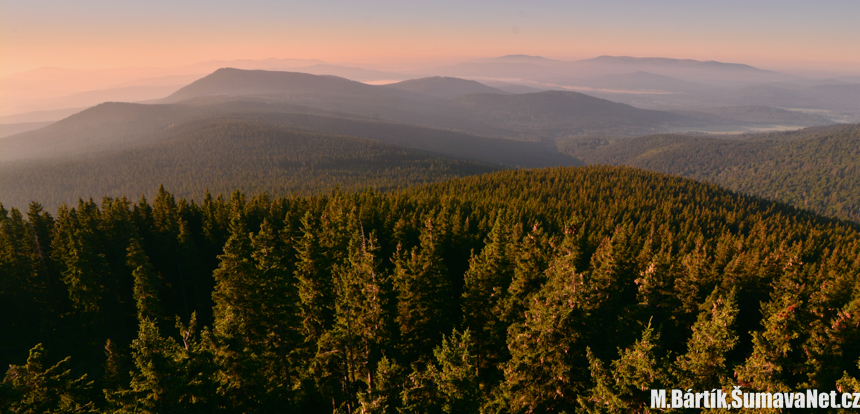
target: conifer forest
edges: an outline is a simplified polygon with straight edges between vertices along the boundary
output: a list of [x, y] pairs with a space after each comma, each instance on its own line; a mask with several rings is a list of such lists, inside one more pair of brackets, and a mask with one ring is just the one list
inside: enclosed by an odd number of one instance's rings
[[623, 413], [685, 410], [651, 408], [651, 389], [730, 390], [737, 385], [746, 392], [779, 393], [803, 389], [860, 393], [860, 224], [826, 217], [783, 203], [737, 193], [711, 184], [628, 167], [589, 166], [497, 171], [384, 192], [333, 188], [315, 195], [209, 194], [196, 201], [175, 196], [162, 186], [154, 197], [86, 199], [52, 210], [33, 200], [26, 209], [0, 206], [0, 364], [7, 368], [0, 384], [0, 413]]

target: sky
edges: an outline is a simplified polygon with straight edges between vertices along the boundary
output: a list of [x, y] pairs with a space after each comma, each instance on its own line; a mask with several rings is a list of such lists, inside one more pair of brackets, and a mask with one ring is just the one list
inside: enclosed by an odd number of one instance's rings
[[731, 0], [713, 1], [640, 0], [566, 1], [545, 0], [521, 1], [384, 1], [182, 0], [153, 0], [130, 2], [111, 0], [0, 0], [0, 76], [46, 67], [89, 69], [140, 67], [177, 67], [210, 60], [285, 58], [315, 59], [391, 69], [513, 54], [526, 54], [571, 61], [603, 55], [679, 58], [744, 63], [768, 69], [860, 74], [860, 0], [780, 1]]

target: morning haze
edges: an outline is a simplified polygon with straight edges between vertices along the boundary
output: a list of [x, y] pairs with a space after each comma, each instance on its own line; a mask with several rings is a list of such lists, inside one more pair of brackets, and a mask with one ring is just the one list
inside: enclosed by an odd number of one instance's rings
[[0, 368], [0, 413], [312, 413], [353, 414], [592, 413], [728, 407], [726, 395], [753, 397], [762, 409], [819, 406], [836, 414], [860, 401], [860, 29], [858, 1], [456, 1], [215, 1], [0, 0]]

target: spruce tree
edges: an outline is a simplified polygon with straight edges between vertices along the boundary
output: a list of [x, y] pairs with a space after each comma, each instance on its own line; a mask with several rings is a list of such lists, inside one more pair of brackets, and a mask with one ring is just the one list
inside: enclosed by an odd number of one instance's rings
[[718, 388], [729, 385], [731, 374], [727, 359], [729, 353], [734, 349], [738, 342], [738, 336], [734, 331], [734, 325], [738, 312], [734, 291], [724, 296], [716, 288], [701, 306], [697, 322], [692, 326], [692, 335], [687, 342], [687, 352], [683, 355], [679, 356], [675, 362], [679, 372], [679, 387], [692, 388], [698, 390]]
[[501, 385], [500, 398], [510, 412], [538, 413], [543, 412], [559, 412], [573, 407], [577, 396], [582, 389], [586, 376], [582, 363], [585, 359], [583, 352], [586, 326], [589, 322], [589, 311], [583, 295], [587, 288], [584, 275], [575, 271], [574, 265], [568, 256], [563, 255], [552, 262], [547, 272], [547, 282], [529, 303], [523, 322], [512, 325], [508, 331], [508, 346], [512, 358], [503, 365], [505, 380]]
[[632, 347], [619, 351], [620, 358], [612, 362], [612, 372], [608, 371], [600, 360], [588, 349], [587, 354], [594, 386], [577, 400], [585, 412], [596, 413], [650, 412], [650, 389], [664, 389], [671, 381], [665, 367], [665, 361], [660, 354], [658, 344], [660, 336], [655, 334], [649, 323], [644, 329], [641, 337]]
[[133, 238], [130, 242], [127, 255], [127, 265], [132, 270], [132, 274], [134, 281], [133, 297], [136, 303], [138, 320], [149, 319], [153, 321], [159, 321], [162, 316], [162, 311], [159, 296], [159, 290], [160, 284], [158, 276], [145, 253], [137, 240]]
[[514, 274], [514, 260], [511, 226], [504, 211], [500, 211], [480, 253], [471, 259], [469, 269], [464, 276], [465, 281], [462, 299], [464, 326], [473, 331], [479, 372], [485, 381], [493, 380], [496, 365], [508, 358], [506, 346], [506, 325], [504, 321], [506, 314], [507, 293]]
[[457, 302], [453, 300], [446, 267], [437, 249], [432, 220], [427, 220], [420, 236], [420, 244], [407, 254], [398, 251], [395, 256], [394, 284], [397, 294], [397, 312], [396, 321], [399, 327], [400, 341], [400, 350], [405, 361], [414, 361], [420, 358], [427, 359], [430, 355], [433, 346], [441, 335], [452, 327], [451, 308]]
[[350, 243], [347, 263], [335, 266], [334, 270], [336, 299], [336, 317], [334, 326], [320, 342], [319, 358], [329, 359], [330, 361], [319, 361], [326, 367], [338, 369], [328, 375], [338, 375], [341, 379], [348, 411], [357, 405], [354, 399], [359, 387], [364, 388], [372, 393], [375, 385], [373, 376], [376, 370], [376, 363], [391, 346], [392, 330], [390, 326], [389, 289], [388, 277], [380, 269], [374, 254], [377, 249], [373, 235], [366, 238], [362, 232], [357, 232]]
[[63, 414], [82, 413], [96, 413], [93, 402], [89, 400], [89, 393], [92, 383], [85, 375], [75, 378], [68, 367], [71, 358], [67, 357], [51, 367], [44, 368], [46, 350], [40, 343], [31, 349], [26, 364], [22, 366], [10, 365], [2, 383], [2, 398], [0, 398], [0, 412], [16, 414], [57, 413]]

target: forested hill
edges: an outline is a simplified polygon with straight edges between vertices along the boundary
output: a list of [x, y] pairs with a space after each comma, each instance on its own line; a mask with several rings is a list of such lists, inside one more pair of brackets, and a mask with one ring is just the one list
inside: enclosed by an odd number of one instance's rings
[[860, 123], [809, 128], [798, 131], [752, 135], [744, 139], [722, 139], [698, 136], [658, 135], [624, 139], [602, 138], [573, 138], [559, 141], [559, 150], [580, 158], [590, 164], [628, 165], [716, 183], [733, 190], [781, 201], [827, 215], [860, 221]]
[[403, 413], [502, 412], [645, 412], [650, 400], [649, 389], [729, 390], [735, 384], [747, 391], [770, 392], [808, 389], [860, 392], [860, 226], [682, 178], [636, 169], [605, 166], [495, 172], [392, 193], [332, 191], [324, 196], [277, 198], [237, 194], [190, 203], [161, 190], [154, 200], [107, 199], [61, 208], [54, 218], [32, 203], [27, 213], [0, 208], [0, 311], [13, 317], [0, 318], [0, 365], [11, 364], [0, 390], [2, 412], [360, 412]]
[[[252, 193], [267, 192], [274, 195], [311, 194], [326, 191], [336, 185], [353, 190], [373, 187], [384, 191], [502, 169], [503, 165], [481, 163], [465, 159], [455, 159], [366, 139], [333, 134], [324, 134], [252, 119], [216, 117], [178, 123], [149, 138], [150, 143], [123, 149], [68, 159], [53, 159], [3, 163], [0, 167], [0, 195], [7, 206], [23, 208], [33, 199], [39, 199], [49, 211], [53, 211], [62, 203], [73, 203], [80, 198], [128, 195], [136, 198], [143, 194], [153, 195], [160, 184], [166, 185], [181, 196], [201, 201], [207, 191], [226, 194], [238, 188]], [[356, 125], [334, 119], [330, 125]], [[466, 142], [450, 148], [454, 152], [468, 146]], [[518, 159], [526, 161], [528, 150], [520, 152]], [[521, 144], [534, 148], [535, 144], [510, 142], [512, 147]], [[544, 152], [538, 148], [536, 156], [545, 157]], [[497, 148], [486, 152], [490, 155], [501, 151]], [[316, 118], [304, 116], [306, 124]]]

